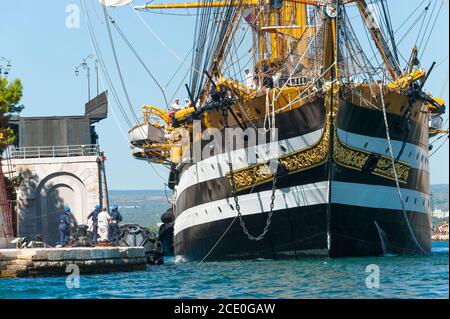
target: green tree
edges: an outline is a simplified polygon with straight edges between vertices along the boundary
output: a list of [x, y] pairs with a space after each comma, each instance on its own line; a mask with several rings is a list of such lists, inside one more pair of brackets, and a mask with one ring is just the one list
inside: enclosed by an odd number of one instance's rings
[[7, 79], [0, 77], [0, 149], [7, 145], [12, 144], [15, 138], [14, 133], [12, 129], [8, 127], [8, 116], [15, 113], [19, 113], [23, 110], [24, 106], [20, 102], [22, 97], [22, 93], [23, 87], [21, 82], [18, 78], [9, 83]]
[[23, 87], [21, 81], [18, 79], [16, 79], [10, 83], [8, 83], [8, 79], [0, 77], [0, 112], [2, 115], [8, 113], [12, 114], [13, 113], [19, 113], [23, 110], [24, 106], [19, 104], [22, 97], [22, 93]]

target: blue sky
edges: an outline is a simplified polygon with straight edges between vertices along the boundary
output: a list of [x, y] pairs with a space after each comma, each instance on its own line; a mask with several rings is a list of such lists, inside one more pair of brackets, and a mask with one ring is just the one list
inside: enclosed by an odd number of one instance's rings
[[[17, 0], [0, 2], [0, 55], [8, 58], [12, 64], [10, 78], [20, 77], [24, 86], [23, 104], [26, 108], [21, 115], [26, 116], [83, 114], [87, 95], [87, 83], [83, 72], [76, 78], [74, 69], [82, 59], [93, 52], [80, 2], [76, 0], [42, 0], [38, 2], [30, 0]], [[180, 64], [178, 57], [184, 58], [192, 46], [195, 17], [163, 16], [158, 14], [140, 13], [154, 33], [163, 41], [164, 45], [146, 27], [135, 12], [128, 6], [110, 11], [110, 13], [164, 87]], [[123, 134], [128, 128], [114, 101], [110, 100], [109, 118], [96, 125], [106, 157], [109, 189], [162, 189], [168, 172], [160, 166], [154, 166], [158, 173], [147, 163], [135, 160], [131, 156], [128, 143]], [[434, 60], [440, 63], [435, 69], [427, 85], [428, 90], [448, 101], [449, 3], [446, 0], [422, 60], [423, 67], [428, 68]], [[120, 39], [113, 28], [114, 39], [127, 87], [134, 110], [138, 115], [143, 104], [163, 105], [163, 100], [159, 90]], [[101, 8], [96, 0], [87, 0], [88, 6], [102, 52], [124, 107], [128, 109], [116, 72]], [[448, 183], [448, 143], [431, 158], [431, 183]], [[394, 29], [400, 25], [406, 15], [422, 1], [416, 0], [390, 0]], [[65, 9], [72, 4], [77, 5], [81, 15], [80, 28], [67, 28], [66, 20], [69, 15]], [[185, 65], [180, 73], [167, 87], [167, 95], [172, 95], [181, 81], [187, 66]], [[414, 42], [416, 33], [412, 32], [402, 43], [401, 48], [404, 56], [409, 57], [410, 45]], [[183, 86], [177, 95], [183, 99], [186, 95]], [[135, 0], [134, 5], [144, 4], [144, 0]], [[92, 92], [95, 92], [95, 80], [92, 76]], [[101, 89], [107, 86], [100, 82]]]

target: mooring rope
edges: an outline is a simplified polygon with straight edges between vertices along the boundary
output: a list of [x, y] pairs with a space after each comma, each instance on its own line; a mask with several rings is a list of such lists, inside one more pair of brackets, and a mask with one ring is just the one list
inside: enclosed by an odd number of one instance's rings
[[388, 144], [393, 172], [394, 174], [398, 195], [401, 205], [406, 224], [413, 240], [419, 249], [421, 250], [423, 254], [427, 254], [425, 251], [419, 243], [410, 224], [406, 211], [405, 205], [403, 199], [398, 179], [397, 171], [395, 165], [395, 159], [393, 153], [390, 136], [389, 129], [386, 112], [383, 93], [383, 86], [381, 82], [379, 85], [380, 89], [381, 101], [383, 113], [384, 123], [385, 124], [386, 136]]

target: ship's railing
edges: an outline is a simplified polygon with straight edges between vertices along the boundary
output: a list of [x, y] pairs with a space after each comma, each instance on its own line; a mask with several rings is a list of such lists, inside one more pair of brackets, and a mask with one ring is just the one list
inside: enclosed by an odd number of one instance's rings
[[44, 158], [67, 157], [90, 156], [96, 156], [100, 154], [100, 148], [98, 144], [89, 144], [85, 145], [74, 145], [52, 146], [21, 147], [11, 147], [11, 157], [16, 159], [37, 158]]

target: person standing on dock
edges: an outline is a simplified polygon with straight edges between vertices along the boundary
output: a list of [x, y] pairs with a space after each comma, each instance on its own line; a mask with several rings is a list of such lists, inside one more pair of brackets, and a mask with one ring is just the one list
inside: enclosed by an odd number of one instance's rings
[[69, 236], [71, 221], [70, 212], [70, 208], [66, 207], [63, 213], [60, 217], [59, 229], [60, 237], [60, 243], [61, 247], [63, 247], [67, 244]]
[[106, 208], [103, 208], [98, 215], [98, 233], [97, 242], [106, 243], [108, 240], [109, 225], [110, 215]]
[[101, 205], [96, 205], [94, 211], [93, 211], [89, 214], [87, 218], [88, 220], [92, 218], [92, 224], [93, 230], [92, 228], [93, 236], [93, 241], [94, 245], [97, 244], [98, 230], [98, 215], [100, 214], [101, 210]]
[[122, 216], [118, 210], [118, 205], [114, 204], [112, 207], [110, 214], [110, 218], [108, 236], [108, 241], [112, 242], [116, 245], [118, 245], [120, 235], [119, 224], [122, 220]]

